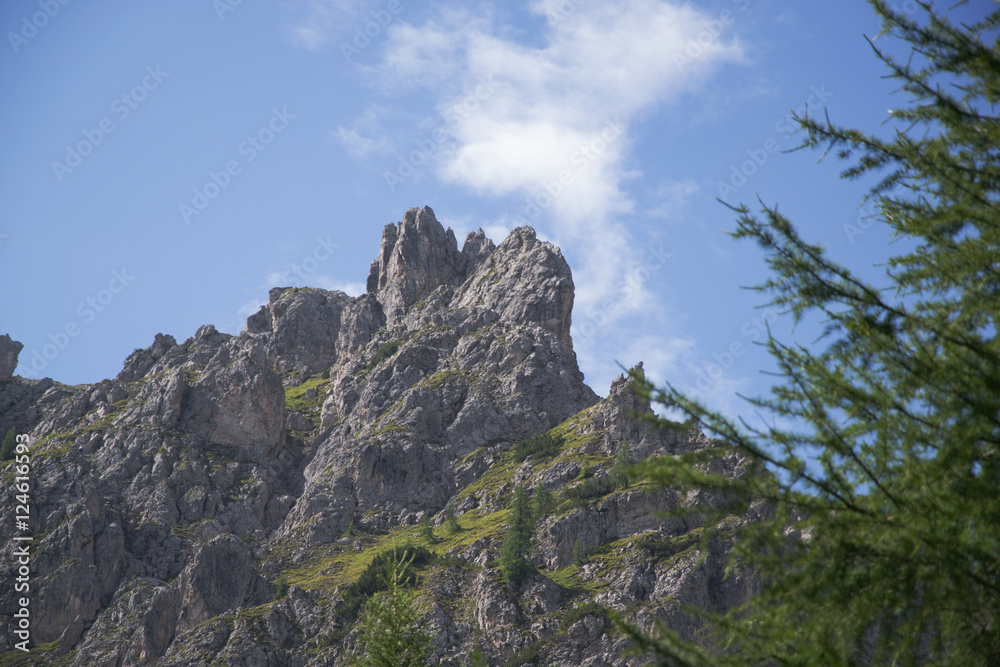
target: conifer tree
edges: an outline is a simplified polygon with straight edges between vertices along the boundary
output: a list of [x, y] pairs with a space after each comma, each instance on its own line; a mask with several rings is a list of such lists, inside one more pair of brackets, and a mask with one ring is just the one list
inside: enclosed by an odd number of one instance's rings
[[522, 484], [516, 488], [514, 495], [508, 520], [508, 532], [501, 548], [500, 565], [505, 578], [515, 583], [519, 583], [524, 580], [531, 571], [531, 566], [527, 559], [534, 529], [535, 519], [530, 500], [526, 487]]
[[[671, 387], [646, 389], [663, 405], [683, 410], [721, 443], [716, 447], [645, 465], [645, 475], [660, 485], [713, 490], [734, 498], [762, 500], [765, 518], [732, 534], [734, 565], [761, 573], [763, 592], [725, 615], [708, 615], [710, 649], [700, 648], [664, 628], [652, 636], [626, 627], [641, 648], [652, 650], [663, 664], [712, 665], [990, 665], [1000, 656], [1000, 200], [1000, 42], [1000, 10], [993, 9], [975, 24], [959, 24], [928, 3], [909, 16], [880, 0], [870, 0], [883, 22], [883, 37], [901, 40], [912, 53], [897, 60], [879, 39], [871, 45], [910, 100], [891, 114], [892, 133], [872, 133], [837, 126], [828, 118], [800, 118], [805, 147], [830, 149], [849, 163], [845, 178], [877, 177], [869, 198], [878, 210], [877, 220], [902, 241], [878, 284], [868, 283], [810, 242], [774, 207], [765, 206], [759, 215], [740, 205], [736, 237], [755, 240], [765, 253], [772, 276], [757, 288], [797, 320], [818, 315], [824, 325], [824, 338], [806, 345], [767, 341], [782, 378], [770, 396], [749, 400], [757, 412], [775, 417], [766, 428], [726, 419]], [[757, 463], [757, 472], [730, 481], [704, 463], [737, 450]]]
[[387, 565], [388, 590], [378, 593], [368, 602], [362, 615], [362, 622], [357, 647], [351, 661], [353, 667], [421, 667], [427, 664], [432, 652], [432, 638], [421, 617], [420, 611], [415, 601], [417, 591], [407, 585], [407, 570], [416, 554], [404, 554]]
[[6, 434], [0, 444], [0, 460], [11, 460], [15, 458], [16, 446], [16, 429], [12, 426]]

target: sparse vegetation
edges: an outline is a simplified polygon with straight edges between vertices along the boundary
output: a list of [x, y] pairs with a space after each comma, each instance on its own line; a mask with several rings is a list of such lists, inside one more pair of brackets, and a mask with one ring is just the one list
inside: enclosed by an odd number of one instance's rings
[[621, 442], [612, 468], [609, 474], [610, 481], [617, 488], [623, 488], [629, 484], [629, 478], [627, 472], [635, 462], [630, 445], [626, 442]]
[[539, 484], [535, 489], [533, 495], [533, 501], [534, 513], [536, 520], [540, 519], [551, 511], [556, 507], [557, 502], [554, 494], [543, 485]]
[[579, 566], [586, 564], [586, 555], [579, 537], [574, 543], [573, 552], [573, 563]]
[[[422, 546], [406, 545], [398, 550], [394, 547], [384, 549], [375, 554], [359, 578], [345, 588], [337, 610], [339, 617], [349, 619], [355, 617], [366, 601], [376, 593], [387, 590], [394, 575], [401, 585], [415, 586], [419, 585], [420, 579], [414, 568], [433, 562], [436, 558], [435, 554]], [[394, 569], [401, 558], [407, 564], [402, 572], [396, 573]]]
[[533, 569], [527, 559], [531, 545], [535, 522], [526, 487], [522, 483], [515, 491], [510, 513], [508, 519], [508, 532], [501, 549], [500, 566], [506, 580], [516, 583], [522, 582]]
[[454, 513], [453, 508], [449, 506], [446, 511], [446, 521], [448, 528], [448, 532], [453, 535], [461, 531], [462, 527]]
[[699, 545], [704, 532], [702, 528], [696, 528], [683, 534], [676, 536], [649, 535], [642, 537], [636, 542], [636, 546], [648, 552], [654, 562], [666, 561]]
[[506, 667], [521, 667], [526, 664], [537, 664], [546, 640], [537, 640], [526, 645], [519, 651], [506, 663]]
[[615, 484], [608, 475], [599, 477], [590, 477], [575, 485], [566, 487], [562, 493], [563, 497], [567, 499], [574, 506], [581, 506], [596, 498], [602, 497], [617, 489]]
[[368, 366], [369, 369], [374, 368], [379, 365], [382, 361], [391, 357], [398, 351], [402, 344], [400, 341], [391, 341], [380, 345]]
[[517, 442], [514, 448], [514, 462], [521, 463], [529, 456], [540, 458], [550, 457], [558, 454], [564, 442], [564, 438], [560, 436], [555, 436], [548, 432], [539, 434]]
[[285, 388], [285, 398], [286, 410], [300, 412], [314, 419], [314, 424], [318, 426], [318, 411], [326, 397], [326, 387], [330, 381], [321, 376], [317, 376], [307, 380], [300, 385]]
[[560, 624], [560, 631], [564, 632], [581, 619], [589, 616], [593, 616], [601, 619], [605, 622], [605, 626], [610, 626], [612, 616], [609, 608], [597, 602], [590, 601], [579, 605], [568, 611], [563, 617]]
[[429, 513], [425, 513], [420, 522], [420, 532], [422, 537], [431, 545], [436, 544], [440, 541], [434, 533], [434, 528], [431, 522], [430, 515]]
[[404, 552], [399, 558], [394, 550], [391, 560], [386, 560], [382, 566], [385, 571], [386, 580], [385, 591], [377, 593], [366, 603], [358, 641], [358, 647], [351, 659], [351, 667], [422, 667], [430, 657], [432, 645], [432, 637], [415, 602], [415, 580], [409, 571], [417, 554]]
[[2, 445], [0, 445], [0, 460], [11, 460], [15, 458], [16, 444], [16, 429], [12, 426], [3, 438]]
[[280, 575], [275, 583], [275, 592], [272, 601], [275, 602], [283, 598], [287, 595], [290, 586], [285, 575]]

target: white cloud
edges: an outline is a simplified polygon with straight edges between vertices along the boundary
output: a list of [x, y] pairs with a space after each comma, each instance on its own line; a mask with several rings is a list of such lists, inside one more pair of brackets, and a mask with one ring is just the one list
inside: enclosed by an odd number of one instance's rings
[[600, 394], [606, 394], [612, 380], [619, 375], [642, 361], [646, 378], [659, 387], [669, 379], [677, 376], [685, 366], [695, 347], [695, 341], [689, 337], [668, 339], [652, 334], [645, 334], [623, 341], [616, 353], [616, 358], [608, 359], [599, 348], [595, 349], [585, 341], [576, 345], [581, 360], [590, 370], [589, 384]]
[[[623, 0], [613, 3], [573, 0], [532, 0], [526, 10], [546, 21], [541, 39], [526, 44], [522, 25], [500, 25], [487, 7], [473, 16], [468, 9], [437, 5], [434, 19], [417, 24], [393, 22], [376, 65], [364, 68], [373, 85], [392, 97], [411, 92], [435, 103], [438, 117], [431, 122], [446, 135], [425, 167], [447, 183], [513, 202], [509, 211], [482, 225], [498, 244], [510, 228], [525, 224], [547, 228], [541, 235], [560, 245], [575, 270], [574, 341], [589, 382], [601, 393], [620, 371], [613, 358], [632, 365], [645, 355], [646, 369], [661, 380], [683, 372], [695, 343], [677, 332], [663, 301], [649, 288], [670, 253], [641, 239], [622, 222], [639, 208], [628, 190], [643, 177], [634, 157], [634, 128], [661, 105], [678, 103], [685, 95], [699, 91], [720, 66], [743, 60], [743, 46], [726, 30], [704, 37], [714, 18], [689, 5], [659, 0]], [[653, 187], [653, 204], [640, 207], [647, 216], [674, 218], [697, 187], [690, 181]], [[377, 150], [370, 133], [348, 126], [339, 139], [359, 154]], [[621, 330], [651, 332], [627, 342], [619, 339]], [[419, 125], [420, 137], [430, 136], [425, 123]]]
[[367, 291], [367, 287], [366, 283], [355, 281], [347, 281], [339, 280], [325, 276], [316, 276], [315, 280], [310, 281], [310, 286], [316, 287], [330, 291], [340, 291], [345, 293], [350, 296], [355, 297], [362, 295]]
[[267, 274], [256, 295], [238, 308], [235, 319], [220, 326], [221, 330], [231, 333], [237, 333], [243, 329], [246, 319], [258, 312], [260, 308], [269, 302], [269, 290], [274, 287], [303, 286], [314, 287], [331, 291], [341, 291], [353, 297], [357, 297], [366, 292], [367, 288], [365, 283], [353, 281], [344, 281], [318, 274], [308, 275], [304, 285], [300, 277], [291, 268], [278, 271], [274, 271]]
[[[611, 296], [614, 285], [637, 261], [630, 236], [616, 220], [636, 207], [624, 187], [637, 173], [627, 165], [632, 140], [628, 124], [660, 103], [675, 101], [684, 93], [696, 89], [718, 65], [742, 59], [740, 43], [721, 34], [701, 45], [699, 56], [678, 65], [674, 56], [685, 51], [712, 19], [690, 6], [654, 0], [624, 0], [614, 3], [576, 3], [572, 12], [559, 14], [567, 3], [550, 0], [537, 0], [529, 5], [530, 12], [547, 18], [544, 46], [536, 48], [517, 43], [494, 25], [492, 17], [473, 19], [464, 11], [445, 12], [436, 20], [419, 25], [393, 25], [382, 62], [370, 70], [380, 86], [390, 89], [418, 87], [435, 95], [442, 118], [450, 122], [450, 140], [436, 156], [439, 177], [485, 195], [517, 197], [514, 213], [517, 224], [553, 224], [555, 233], [583, 262], [578, 271], [578, 302], [583, 309], [591, 309]], [[629, 305], [636, 308], [643, 300], [635, 297]]]
[[332, 134], [333, 139], [344, 147], [352, 156], [361, 159], [378, 154], [389, 154], [394, 152], [393, 142], [382, 127], [382, 119], [390, 114], [389, 110], [384, 107], [375, 105], [369, 107], [363, 115], [348, 126], [339, 126]]

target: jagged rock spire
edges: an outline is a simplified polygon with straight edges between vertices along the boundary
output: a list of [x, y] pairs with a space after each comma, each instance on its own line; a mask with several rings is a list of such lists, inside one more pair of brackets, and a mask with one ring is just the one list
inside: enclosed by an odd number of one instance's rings
[[393, 320], [399, 317], [412, 305], [432, 292], [441, 285], [455, 284], [465, 279], [466, 258], [459, 251], [454, 233], [450, 228], [445, 230], [436, 218], [432, 209], [426, 206], [422, 209], [410, 208], [398, 225], [385, 225], [379, 255], [372, 263], [367, 283], [368, 294], [377, 294], [389, 320]]

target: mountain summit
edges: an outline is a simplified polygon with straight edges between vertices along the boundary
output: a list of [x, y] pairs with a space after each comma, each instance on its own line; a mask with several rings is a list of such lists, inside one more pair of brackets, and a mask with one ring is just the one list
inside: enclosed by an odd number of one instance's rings
[[[31, 637], [37, 648], [26, 658], [45, 665], [344, 665], [357, 642], [357, 617], [370, 594], [374, 557], [386, 548], [419, 550], [420, 598], [434, 634], [434, 663], [463, 665], [478, 647], [492, 664], [627, 665], [619, 656], [626, 643], [608, 627], [608, 610], [626, 611], [646, 628], [660, 617], [688, 637], [700, 626], [681, 607], [683, 603], [722, 609], [745, 600], [757, 584], [751, 577], [721, 575], [727, 541], [719, 536], [702, 555], [696, 525], [661, 513], [678, 504], [716, 502], [712, 497], [682, 498], [668, 491], [652, 494], [620, 473], [624, 461], [712, 446], [697, 430], [652, 431], [637, 417], [650, 409], [622, 375], [603, 401], [584, 383], [569, 336], [574, 293], [571, 271], [559, 250], [522, 226], [496, 246], [481, 231], [467, 235], [462, 248], [429, 207], [408, 210], [400, 223], [386, 226], [362, 296], [309, 288], [277, 288], [237, 337], [205, 325], [183, 343], [159, 333], [148, 348], [134, 351], [116, 378], [74, 387], [0, 374], [0, 430], [31, 434]], [[530, 559], [535, 571], [522, 583], [505, 582], [497, 565], [514, 488], [522, 484], [553, 498], [538, 510]], [[15, 563], [14, 484], [2, 487], [0, 537], [7, 563]], [[14, 368], [21, 344], [0, 337], [0, 371]], [[7, 624], [19, 606], [13, 585], [0, 589], [0, 610]], [[746, 461], [732, 457], [730, 474], [746, 474]], [[0, 640], [9, 652], [17, 640], [9, 630]], [[758, 507], [731, 521], [752, 521]], [[13, 476], [13, 462], [3, 462], [0, 473]]]

